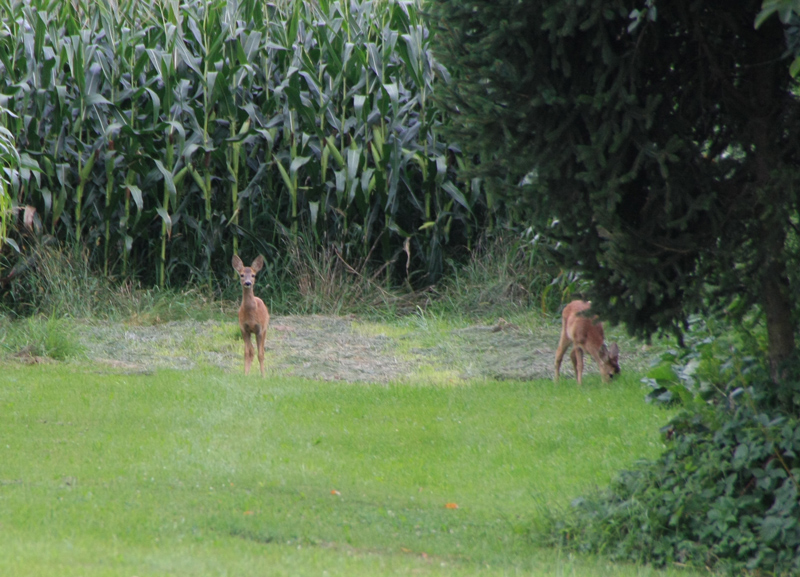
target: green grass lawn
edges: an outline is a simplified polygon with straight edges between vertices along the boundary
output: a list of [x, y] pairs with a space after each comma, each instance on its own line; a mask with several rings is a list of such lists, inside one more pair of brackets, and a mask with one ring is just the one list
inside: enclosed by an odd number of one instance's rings
[[29, 366], [0, 363], [0, 576], [306, 575], [691, 575], [685, 571], [611, 564], [602, 559], [577, 557], [539, 546], [531, 532], [544, 508], [563, 507], [580, 494], [607, 483], [616, 471], [662, 451], [658, 430], [670, 414], [643, 402], [645, 392], [634, 374], [604, 386], [594, 373], [580, 389], [574, 381], [478, 382], [455, 386], [406, 383], [395, 385], [348, 384], [277, 378], [263, 380], [213, 369], [129, 374], [92, 364], [57, 363]]

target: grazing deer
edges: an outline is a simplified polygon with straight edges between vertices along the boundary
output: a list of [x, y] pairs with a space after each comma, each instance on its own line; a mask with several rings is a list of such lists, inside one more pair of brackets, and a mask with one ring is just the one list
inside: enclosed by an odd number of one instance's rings
[[575, 345], [570, 355], [575, 371], [578, 384], [582, 384], [583, 362], [584, 352], [589, 353], [595, 360], [600, 370], [602, 381], [607, 382], [620, 372], [619, 361], [619, 349], [616, 343], [607, 348], [604, 342], [604, 333], [602, 324], [597, 321], [597, 317], [588, 318], [580, 314], [591, 307], [590, 302], [576, 300], [568, 304], [562, 312], [562, 329], [555, 359], [555, 382], [559, 379], [560, 366], [564, 355], [571, 344]]
[[252, 263], [250, 267], [244, 267], [242, 260], [234, 254], [232, 261], [232, 266], [239, 274], [242, 287], [242, 301], [238, 312], [239, 324], [244, 343], [245, 376], [249, 374], [254, 355], [254, 351], [251, 336], [255, 333], [258, 350], [258, 357], [261, 375], [265, 376], [264, 361], [264, 353], [265, 339], [269, 321], [269, 312], [263, 301], [254, 295], [253, 290], [256, 275], [262, 268], [264, 264], [263, 257], [259, 255]]

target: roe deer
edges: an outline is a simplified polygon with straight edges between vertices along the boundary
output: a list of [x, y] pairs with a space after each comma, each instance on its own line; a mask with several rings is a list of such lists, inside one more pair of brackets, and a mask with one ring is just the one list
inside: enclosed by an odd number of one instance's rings
[[575, 371], [578, 384], [582, 384], [583, 362], [584, 352], [588, 353], [596, 360], [603, 381], [607, 382], [620, 372], [619, 361], [619, 349], [616, 343], [607, 348], [604, 342], [604, 333], [602, 324], [597, 321], [597, 317], [588, 318], [580, 314], [591, 307], [591, 302], [577, 300], [567, 304], [562, 313], [562, 329], [555, 359], [555, 382], [559, 379], [560, 366], [564, 355], [571, 344], [575, 345], [570, 355]]
[[242, 287], [242, 301], [238, 312], [239, 324], [244, 344], [245, 375], [249, 374], [254, 355], [254, 351], [251, 336], [255, 333], [258, 350], [258, 357], [261, 375], [265, 376], [264, 361], [264, 353], [265, 339], [269, 321], [269, 313], [267, 307], [261, 299], [254, 296], [253, 289], [256, 275], [262, 268], [264, 264], [263, 257], [259, 255], [252, 263], [250, 267], [244, 267], [242, 260], [234, 254], [232, 261], [232, 266], [239, 274]]

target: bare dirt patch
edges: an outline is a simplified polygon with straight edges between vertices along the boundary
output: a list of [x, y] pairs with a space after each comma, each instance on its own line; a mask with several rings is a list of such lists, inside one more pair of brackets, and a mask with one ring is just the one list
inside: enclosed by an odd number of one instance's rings
[[[370, 330], [364, 330], [364, 324], [354, 317], [308, 316], [285, 316], [272, 318], [267, 341], [267, 366], [270, 374], [329, 380], [382, 383], [411, 380], [423, 375], [445, 374], [449, 380], [493, 379], [531, 380], [552, 377], [552, 365], [560, 327], [555, 322], [523, 327], [500, 320], [490, 325], [479, 324], [454, 328], [429, 327], [424, 324], [398, 326], [370, 324]], [[90, 324], [82, 327], [77, 331], [90, 359], [114, 369], [129, 372], [148, 372], [158, 368], [186, 369], [201, 366], [214, 366], [226, 371], [243, 371], [243, 346], [236, 322], [204, 321], [177, 321], [149, 326], [114, 324]], [[624, 338], [621, 343], [623, 370], [644, 370], [653, 354], [648, 348]], [[566, 359], [565, 378], [571, 378], [571, 367]], [[588, 374], [597, 372], [592, 363]]]

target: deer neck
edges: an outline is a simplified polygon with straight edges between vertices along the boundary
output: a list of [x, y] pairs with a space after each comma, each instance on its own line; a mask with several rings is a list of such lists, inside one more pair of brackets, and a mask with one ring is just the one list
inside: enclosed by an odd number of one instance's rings
[[253, 286], [247, 287], [243, 285], [242, 300], [242, 307], [251, 307], [255, 305], [255, 299], [253, 290]]

